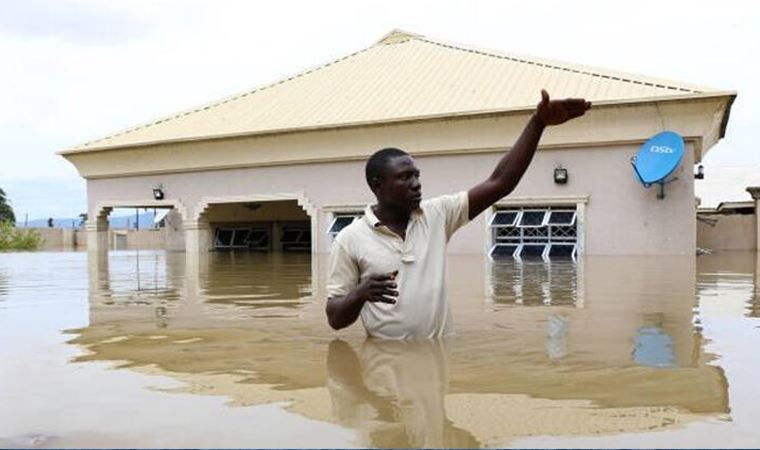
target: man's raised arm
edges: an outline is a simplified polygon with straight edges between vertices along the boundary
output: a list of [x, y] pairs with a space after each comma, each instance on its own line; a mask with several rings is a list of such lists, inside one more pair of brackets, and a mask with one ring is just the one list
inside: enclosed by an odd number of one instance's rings
[[581, 99], [550, 100], [549, 95], [546, 90], [541, 90], [542, 98], [531, 118], [513, 147], [503, 156], [489, 178], [473, 187], [468, 191], [469, 215], [470, 220], [514, 190], [530, 163], [544, 129], [548, 125], [558, 125], [583, 115], [590, 108], [591, 103]]

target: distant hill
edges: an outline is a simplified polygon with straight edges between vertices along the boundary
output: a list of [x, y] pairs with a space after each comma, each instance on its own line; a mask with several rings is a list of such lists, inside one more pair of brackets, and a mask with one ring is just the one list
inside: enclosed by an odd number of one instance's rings
[[[113, 216], [109, 217], [109, 228], [116, 229], [135, 228], [135, 215], [127, 215], [125, 216]], [[80, 222], [80, 218], [53, 218], [53, 223], [54, 227], [65, 228], [69, 229], [73, 228], [77, 228]], [[145, 229], [153, 227], [154, 215], [152, 211], [139, 215], [139, 229]], [[34, 228], [43, 228], [48, 226], [48, 219], [34, 219], [27, 222], [27, 227]], [[17, 227], [24, 227], [23, 220], [16, 223]]]

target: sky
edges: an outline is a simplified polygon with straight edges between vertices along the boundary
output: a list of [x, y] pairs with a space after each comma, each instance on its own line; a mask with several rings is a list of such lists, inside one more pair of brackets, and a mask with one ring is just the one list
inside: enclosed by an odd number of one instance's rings
[[279, 1], [275, 2], [170, 0], [0, 0], [0, 150], [0, 187], [6, 191], [19, 218], [75, 217], [86, 209], [85, 183], [74, 168], [55, 152], [163, 116], [271, 82], [370, 46], [390, 30], [397, 28], [456, 43], [602, 67], [738, 91], [726, 138], [713, 148], [704, 160], [706, 179], [697, 184], [697, 193], [720, 199], [726, 190], [710, 183], [711, 173], [738, 173], [760, 184], [760, 86], [760, 2], [736, 1], [648, 1], [622, 2], [600, 1], [332, 1]]

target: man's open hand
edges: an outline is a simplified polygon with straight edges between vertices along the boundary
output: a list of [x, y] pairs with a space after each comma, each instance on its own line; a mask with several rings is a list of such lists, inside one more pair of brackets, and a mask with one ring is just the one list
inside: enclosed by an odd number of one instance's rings
[[558, 125], [583, 115], [591, 107], [591, 103], [583, 99], [576, 99], [572, 98], [559, 100], [550, 100], [548, 92], [542, 89], [541, 93], [542, 99], [539, 103], [536, 110], [536, 116], [544, 126], [554, 125]]
[[366, 301], [395, 304], [396, 300], [395, 297], [398, 297], [397, 284], [395, 280], [398, 271], [388, 273], [371, 275], [362, 283], [357, 288], [357, 295]]

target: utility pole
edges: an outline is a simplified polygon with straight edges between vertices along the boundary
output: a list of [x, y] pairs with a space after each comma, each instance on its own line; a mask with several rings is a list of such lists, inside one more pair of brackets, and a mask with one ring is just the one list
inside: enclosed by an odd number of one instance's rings
[[136, 208], [136, 223], [135, 221], [136, 228], [135, 226], [136, 231], [139, 231], [139, 208]]
[[25, 213], [24, 226], [24, 228], [27, 228], [28, 220], [28, 213]]

